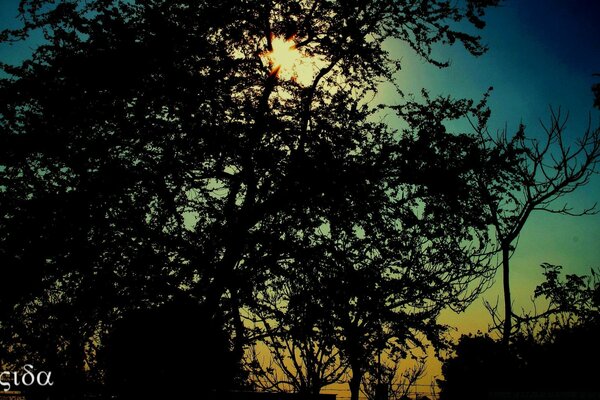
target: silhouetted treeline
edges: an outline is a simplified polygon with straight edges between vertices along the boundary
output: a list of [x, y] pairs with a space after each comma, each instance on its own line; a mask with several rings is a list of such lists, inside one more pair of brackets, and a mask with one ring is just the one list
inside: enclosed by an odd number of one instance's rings
[[501, 340], [482, 334], [461, 337], [455, 348], [455, 355], [444, 362], [442, 369], [443, 380], [438, 381], [441, 389], [440, 400], [462, 399], [485, 399], [492, 393], [514, 392], [547, 393], [551, 396], [557, 396], [559, 392], [598, 393], [596, 364], [600, 357], [598, 342], [600, 335], [600, 283], [596, 270], [586, 277], [568, 274], [564, 280], [559, 275], [560, 267], [545, 265], [546, 281], [537, 288], [535, 295], [546, 299], [549, 305], [535, 314], [522, 316], [516, 319], [521, 327], [508, 346]]
[[[485, 10], [498, 0], [466, 0], [453, 3], [385, 0], [324, 2], [202, 1], [180, 0], [129, 1], [113, 0], [70, 1], [22, 0], [19, 10], [23, 28], [1, 32], [2, 43], [23, 40], [36, 32], [43, 35], [30, 57], [17, 65], [1, 64], [5, 74], [0, 83], [0, 266], [3, 280], [0, 295], [0, 367], [11, 370], [26, 362], [56, 373], [53, 393], [30, 388], [28, 394], [78, 399], [89, 393], [128, 398], [134, 387], [148, 396], [153, 389], [197, 394], [219, 386], [228, 389], [292, 390], [308, 397], [347, 375], [353, 400], [379, 356], [397, 362], [430, 343], [438, 349], [448, 346], [447, 329], [436, 320], [442, 309], [463, 310], [486, 288], [495, 272], [491, 196], [493, 201], [512, 191], [527, 152], [512, 141], [497, 143], [484, 135], [489, 112], [484, 94], [481, 101], [429, 95], [403, 96], [399, 87], [397, 104], [377, 106], [368, 101], [382, 81], [392, 82], [401, 63], [381, 46], [388, 40], [401, 40], [425, 61], [445, 68], [449, 63], [436, 57], [436, 46], [460, 43], [471, 55], [480, 56], [487, 50], [470, 28], [483, 29]], [[274, 37], [294, 38], [298, 51], [317, 60], [311, 84], [282, 79], [261, 54], [271, 51]], [[449, 131], [449, 122], [470, 118], [475, 132]], [[402, 121], [397, 129], [384, 122], [381, 111], [392, 113]], [[193, 376], [201, 376], [197, 387], [188, 385]]]

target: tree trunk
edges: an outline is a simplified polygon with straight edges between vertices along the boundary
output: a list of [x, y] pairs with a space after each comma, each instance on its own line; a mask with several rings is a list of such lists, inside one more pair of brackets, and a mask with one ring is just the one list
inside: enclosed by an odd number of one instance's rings
[[237, 360], [241, 363], [243, 359], [244, 353], [244, 348], [246, 344], [246, 337], [245, 333], [246, 329], [243, 322], [240, 311], [241, 308], [237, 291], [232, 291], [231, 296], [232, 296], [231, 301], [232, 304], [231, 309], [233, 321], [235, 336], [233, 343], [233, 352]]
[[510, 276], [509, 264], [510, 250], [510, 243], [502, 243], [502, 257], [503, 279], [504, 301], [504, 313], [503, 336], [503, 343], [508, 345], [510, 338], [512, 326], [512, 309], [510, 288], [510, 284], [509, 280]]
[[351, 400], [359, 400], [360, 388], [360, 386], [362, 378], [362, 370], [359, 368], [353, 367], [352, 370], [352, 376], [349, 382], [349, 386], [351, 394]]

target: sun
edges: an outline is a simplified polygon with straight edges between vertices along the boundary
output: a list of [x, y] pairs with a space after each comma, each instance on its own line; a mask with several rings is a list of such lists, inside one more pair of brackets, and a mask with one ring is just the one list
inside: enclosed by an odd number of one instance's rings
[[316, 69], [318, 68], [319, 61], [317, 58], [309, 56], [301, 52], [297, 47], [294, 38], [286, 39], [282, 37], [271, 37], [271, 49], [261, 53], [261, 59], [269, 66], [271, 75], [274, 75], [283, 80], [293, 80], [305, 86], [311, 83]]
[[301, 62], [302, 56], [297, 48], [293, 38], [288, 40], [280, 37], [276, 37], [271, 39], [271, 51], [267, 51], [262, 55], [268, 62], [271, 69], [271, 73], [276, 75], [283, 79], [288, 79], [293, 78], [293, 72]]

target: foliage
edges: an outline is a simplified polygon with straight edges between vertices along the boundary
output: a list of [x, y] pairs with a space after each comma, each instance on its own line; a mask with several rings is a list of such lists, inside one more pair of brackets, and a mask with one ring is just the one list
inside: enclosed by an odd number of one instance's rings
[[[147, 398], [179, 398], [194, 395], [208, 396], [211, 392], [220, 390], [225, 387], [243, 387], [243, 383], [234, 381], [241, 376], [235, 355], [230, 352], [227, 334], [223, 330], [222, 324], [201, 307], [181, 301], [171, 303], [156, 310], [132, 312], [118, 322], [107, 338], [106, 343], [99, 352], [99, 362], [107, 373], [105, 377], [105, 397], [115, 396], [126, 399]], [[212, 360], [208, 364], [200, 360]]]
[[[404, 357], [416, 348], [424, 348], [429, 341], [439, 350], [445, 345], [446, 326], [437, 323], [437, 317], [442, 309], [449, 307], [461, 312], [486, 286], [495, 270], [489, 263], [487, 223], [474, 177], [490, 164], [490, 153], [479, 149], [477, 138], [466, 134], [449, 134], [442, 124], [443, 118], [454, 119], [471, 113], [482, 119], [481, 110], [468, 101], [452, 101], [448, 99], [431, 99], [424, 93], [426, 103], [410, 102], [398, 112], [409, 122], [400, 139], [392, 132], [382, 130], [381, 150], [373, 154], [362, 154], [363, 165], [355, 170], [354, 177], [367, 177], [365, 196], [369, 196], [369, 208], [358, 208], [342, 191], [316, 224], [307, 228], [301, 225], [308, 217], [289, 225], [287, 236], [297, 242], [273, 269], [278, 271], [264, 288], [258, 287], [253, 296], [255, 303], [248, 318], [258, 331], [257, 336], [265, 335], [279, 366], [297, 388], [296, 378], [303, 369], [291, 350], [318, 343], [318, 351], [330, 350], [319, 363], [321, 375], [327, 371], [328, 362], [341, 357], [349, 369], [356, 389], [378, 353], [387, 352], [392, 358]], [[328, 380], [312, 379], [321, 386]], [[383, 158], [381, 154], [393, 154], [393, 159]], [[304, 365], [310, 364], [304, 356]]]
[[440, 399], [474, 399], [483, 398], [491, 392], [561, 392], [572, 391], [583, 392], [595, 390], [594, 370], [588, 366], [600, 357], [597, 339], [600, 332], [600, 322], [598, 311], [598, 295], [600, 288], [597, 271], [588, 276], [568, 275], [562, 280], [560, 274], [561, 267], [543, 264], [545, 281], [535, 289], [535, 297], [545, 297], [548, 302], [546, 310], [535, 314], [524, 315], [517, 318], [519, 331], [508, 346], [500, 340], [481, 334], [461, 337], [455, 348], [455, 355], [445, 361], [442, 370], [444, 378], [438, 382], [441, 388]]
[[[432, 1], [303, 1], [297, 2], [156, 0], [143, 2], [112, 0], [71, 1], [23, 0], [20, 7], [24, 28], [1, 33], [3, 42], [23, 40], [36, 31], [45, 36], [30, 58], [15, 66], [1, 64], [6, 75], [0, 82], [0, 198], [3, 214], [0, 224], [0, 260], [7, 287], [0, 296], [0, 343], [6, 351], [2, 361], [15, 364], [29, 358], [50, 369], [67, 371], [80, 383], [87, 379], [89, 349], [104, 345], [118, 321], [136, 310], [154, 310], [183, 295], [204, 306], [208, 314], [221, 317], [237, 358], [253, 340], [241, 314], [277, 319], [278, 329], [297, 344], [329, 340], [353, 369], [358, 385], [374, 350], [390, 345], [402, 352], [423, 333], [434, 342], [443, 341], [436, 317], [443, 307], [462, 309], [487, 282], [485, 217], [471, 179], [483, 169], [490, 172], [490, 152], [477, 150], [477, 142], [467, 135], [450, 135], [442, 122], [482, 111], [469, 102], [442, 98], [411, 101], [395, 109], [409, 126], [401, 133], [376, 120], [373, 107], [366, 102], [381, 81], [391, 81], [399, 65], [381, 46], [386, 39], [402, 40], [429, 63], [445, 66], [433, 53], [436, 45], [460, 43], [475, 56], [486, 51], [478, 36], [465, 33], [465, 24], [482, 29], [484, 10], [498, 0]], [[295, 38], [297, 49], [322, 61], [310, 84], [281, 80], [260, 55], [270, 49], [273, 35]], [[264, 307], [268, 294], [297, 283], [284, 309]]]

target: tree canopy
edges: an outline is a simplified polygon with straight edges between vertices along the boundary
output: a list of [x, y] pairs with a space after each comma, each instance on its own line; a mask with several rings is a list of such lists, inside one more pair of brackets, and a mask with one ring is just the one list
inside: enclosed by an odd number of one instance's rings
[[[72, 379], [87, 379], [84, 372], [104, 369], [93, 356], [117, 323], [139, 309], [154, 309], [184, 295], [201, 304], [210, 316], [224, 325], [239, 360], [253, 339], [248, 323], [265, 312], [288, 330], [298, 321], [325, 336], [350, 366], [358, 384], [374, 351], [391, 346], [404, 351], [422, 333], [435, 342], [442, 342], [436, 315], [447, 306], [461, 311], [489, 280], [487, 217], [473, 176], [492, 173], [501, 164], [493, 151], [481, 147], [477, 136], [447, 130], [445, 122], [470, 115], [485, 121], [485, 104], [423, 95], [390, 108], [405, 122], [405, 129], [393, 129], [378, 118], [379, 108], [369, 100], [382, 81], [392, 81], [400, 64], [383, 47], [385, 40], [401, 40], [427, 61], [443, 68], [448, 62], [436, 58], [435, 47], [460, 43], [476, 57], [486, 51], [478, 36], [467, 31], [484, 28], [484, 10], [498, 1], [247, 1], [69, 1], [23, 0], [20, 7], [23, 29], [3, 31], [2, 42], [23, 40], [38, 31], [44, 36], [31, 57], [16, 65], [1, 64], [6, 76], [0, 80], [0, 257], [4, 279], [11, 284], [0, 294], [0, 361], [11, 364], [30, 358], [50, 368], [72, 371]], [[293, 41], [295, 48], [315, 63], [310, 80], [284, 79], [264, 55], [278, 36]], [[270, 309], [264, 300], [286, 286], [291, 294]]]

